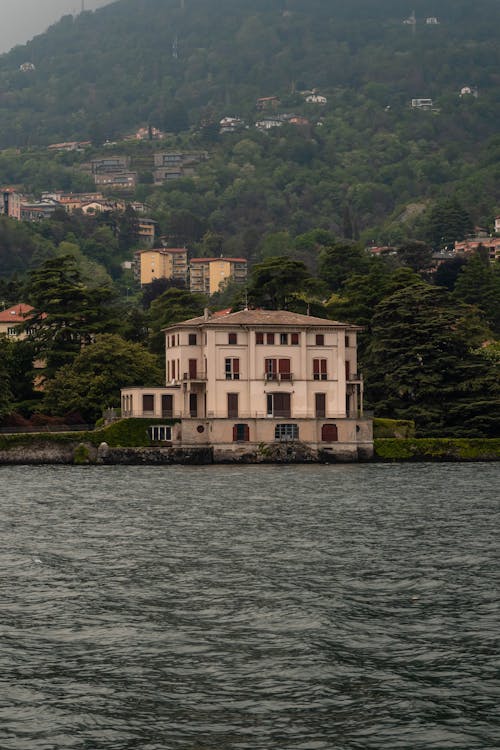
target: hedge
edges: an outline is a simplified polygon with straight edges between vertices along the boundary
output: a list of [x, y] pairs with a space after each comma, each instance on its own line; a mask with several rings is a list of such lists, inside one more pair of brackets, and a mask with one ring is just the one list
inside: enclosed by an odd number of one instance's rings
[[432, 438], [415, 438], [409, 439], [379, 438], [374, 440], [374, 449], [375, 459], [398, 461], [402, 460], [429, 461], [481, 461], [500, 460], [500, 439]]

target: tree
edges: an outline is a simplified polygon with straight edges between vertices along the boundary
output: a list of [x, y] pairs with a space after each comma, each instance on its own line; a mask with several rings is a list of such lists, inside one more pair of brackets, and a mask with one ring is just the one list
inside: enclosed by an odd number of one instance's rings
[[11, 386], [9, 372], [7, 366], [7, 353], [8, 343], [6, 339], [0, 339], [0, 420], [1, 420], [12, 411], [12, 402], [13, 396], [10, 385]]
[[71, 364], [60, 368], [53, 379], [47, 383], [42, 407], [49, 413], [55, 415], [61, 415], [75, 410], [91, 422], [99, 418], [105, 408], [120, 405], [120, 389], [129, 386], [157, 386], [162, 384], [163, 376], [156, 363], [154, 356], [139, 344], [126, 341], [116, 334], [104, 334], [96, 336], [94, 343], [84, 347]]
[[484, 314], [493, 332], [500, 335], [500, 264], [491, 266], [487, 255], [477, 252], [462, 267], [458, 274], [453, 295], [456, 300], [476, 305]]
[[354, 274], [361, 274], [368, 273], [370, 266], [370, 259], [366, 252], [360, 245], [350, 242], [341, 242], [332, 245], [321, 250], [319, 258], [319, 276], [328, 286], [331, 291], [335, 291], [339, 290], [347, 279]]
[[416, 272], [426, 271], [430, 268], [432, 260], [432, 248], [425, 243], [417, 241], [410, 241], [397, 248], [397, 254], [398, 258], [403, 265], [407, 266]]
[[372, 336], [368, 348], [367, 363], [367, 394], [379, 416], [395, 418], [414, 419], [420, 434], [490, 437], [498, 433], [500, 422], [499, 374], [498, 365], [477, 354], [477, 348], [488, 336], [488, 330], [472, 307], [455, 302], [446, 290], [420, 282], [384, 298], [376, 308], [372, 323]]
[[470, 215], [456, 198], [442, 200], [436, 203], [430, 210], [424, 219], [424, 235], [430, 244], [435, 248], [442, 247], [464, 239], [474, 228]]
[[192, 293], [185, 289], [171, 287], [152, 302], [150, 309], [150, 323], [152, 332], [150, 342], [150, 350], [158, 354], [163, 353], [165, 343], [162, 329], [169, 325], [201, 315], [207, 304], [207, 298], [203, 294]]
[[82, 278], [73, 258], [67, 256], [48, 260], [39, 268], [32, 272], [27, 287], [28, 295], [31, 303], [35, 308], [27, 326], [30, 330], [30, 335], [35, 344], [37, 355], [46, 361], [45, 375], [50, 378], [59, 367], [71, 362], [79, 352], [82, 345], [90, 343], [95, 335], [106, 330], [119, 328], [119, 321], [114, 318], [114, 291], [108, 286], [98, 286], [90, 289], [82, 282]]
[[291, 309], [299, 296], [305, 292], [311, 294], [325, 292], [324, 286], [312, 276], [304, 263], [300, 261], [293, 260], [285, 256], [272, 257], [254, 266], [250, 276], [248, 288], [248, 299], [252, 305], [267, 307], [271, 309]]

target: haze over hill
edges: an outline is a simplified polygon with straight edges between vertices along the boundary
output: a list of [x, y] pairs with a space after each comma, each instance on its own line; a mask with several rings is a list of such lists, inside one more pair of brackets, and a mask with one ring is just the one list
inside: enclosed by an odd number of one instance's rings
[[[0, 53], [6, 52], [16, 45], [25, 43], [35, 35], [44, 32], [50, 24], [55, 22], [64, 15], [70, 13], [79, 13], [82, 7], [82, 0], [17, 0], [17, 3], [9, 3], [2, 11], [2, 22], [0, 28]], [[84, 6], [86, 10], [93, 10], [111, 2], [113, 0], [84, 0]]]

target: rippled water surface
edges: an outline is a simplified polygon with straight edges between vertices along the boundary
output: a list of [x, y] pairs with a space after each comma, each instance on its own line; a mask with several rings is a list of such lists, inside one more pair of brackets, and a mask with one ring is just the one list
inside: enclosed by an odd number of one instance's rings
[[500, 470], [498, 463], [298, 467], [104, 467], [100, 468], [0, 467], [0, 750], [393, 750], [500, 749], [499, 570], [498, 566]]

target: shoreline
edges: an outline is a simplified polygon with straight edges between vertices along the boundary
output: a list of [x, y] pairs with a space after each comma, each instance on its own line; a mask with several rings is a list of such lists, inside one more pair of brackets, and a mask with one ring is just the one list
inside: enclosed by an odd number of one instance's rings
[[353, 453], [342, 451], [305, 450], [300, 444], [270, 444], [263, 450], [218, 451], [206, 446], [188, 447], [164, 447], [141, 445], [113, 445], [104, 440], [103, 430], [92, 433], [80, 434], [76, 440], [74, 434], [63, 433], [52, 435], [37, 433], [29, 435], [0, 435], [0, 466], [15, 465], [56, 465], [77, 466], [148, 465], [152, 466], [185, 465], [272, 465], [386, 463], [410, 463], [491, 462], [500, 461], [500, 439], [428, 438], [375, 438], [373, 453]]

